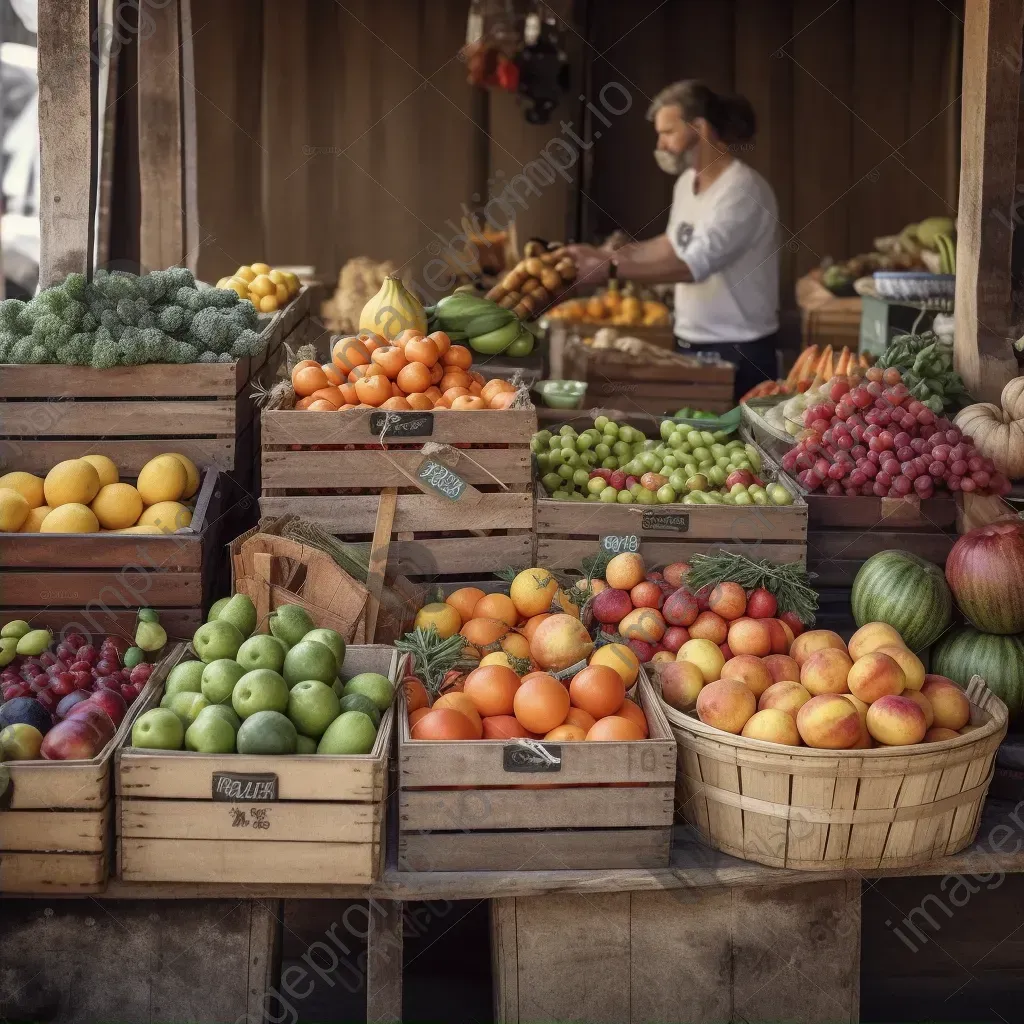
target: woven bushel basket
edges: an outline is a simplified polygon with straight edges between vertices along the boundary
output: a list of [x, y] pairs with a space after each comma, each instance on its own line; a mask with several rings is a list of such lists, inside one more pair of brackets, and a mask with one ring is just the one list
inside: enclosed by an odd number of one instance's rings
[[730, 855], [770, 866], [812, 870], [896, 868], [912, 866], [959, 852], [974, 841], [994, 767], [995, 753], [1007, 730], [1007, 706], [975, 675], [966, 691], [971, 704], [971, 732], [955, 739], [909, 746], [846, 751], [791, 747], [725, 733], [661, 702], [678, 744], [676, 791], [677, 816], [694, 828], [708, 845]]

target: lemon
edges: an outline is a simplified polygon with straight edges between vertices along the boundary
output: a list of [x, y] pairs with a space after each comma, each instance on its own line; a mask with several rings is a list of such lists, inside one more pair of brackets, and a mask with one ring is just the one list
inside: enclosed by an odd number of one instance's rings
[[257, 271], [248, 266], [240, 266], [236, 271], [233, 277], [241, 279], [247, 283], [251, 282], [257, 275]]
[[229, 279], [225, 277], [218, 280], [215, 286], [218, 289], [225, 289], [227, 280]]
[[238, 296], [243, 299], [248, 297], [248, 283], [237, 276], [225, 280], [225, 284], [217, 286], [227, 290], [234, 290]]
[[169, 533], [189, 526], [192, 518], [192, 511], [178, 501], [168, 500], [151, 505], [144, 510], [136, 525], [141, 526], [157, 526], [162, 532]]
[[267, 313], [271, 313], [276, 312], [279, 308], [279, 303], [276, 295], [267, 295], [258, 299], [258, 308], [260, 312]]
[[282, 283], [276, 284], [276, 296], [279, 306], [287, 304], [290, 298], [290, 296], [286, 285]]
[[289, 293], [293, 296], [299, 292], [301, 288], [301, 284], [297, 275], [290, 271], [280, 271], [285, 278], [285, 282], [289, 290]]
[[0, 532], [18, 532], [29, 515], [30, 510], [28, 502], [20, 492], [8, 487], [0, 488]]
[[186, 499], [191, 497], [195, 494], [199, 487], [200, 481], [200, 475], [198, 469], [194, 463], [185, 456], [178, 453], [166, 453], [181, 462], [186, 471], [187, 477], [187, 482], [186, 487], [181, 497]]
[[28, 533], [36, 533], [40, 532], [40, 528], [43, 521], [52, 509], [47, 505], [44, 504], [30, 510], [19, 532]]
[[149, 505], [169, 501], [177, 501], [185, 492], [188, 482], [188, 473], [183, 463], [172, 454], [165, 454], [154, 458], [145, 464], [139, 474], [136, 486], [144, 504]]
[[83, 459], [74, 459], [60, 462], [50, 470], [44, 481], [44, 492], [46, 503], [55, 509], [64, 504], [72, 503], [88, 505], [100, 490], [100, 477], [95, 467]]
[[252, 281], [249, 286], [249, 291], [261, 297], [276, 294], [276, 285], [266, 274], [261, 274]]
[[0, 476], [0, 488], [7, 488], [19, 492], [26, 500], [30, 508], [38, 507], [44, 504], [43, 485], [43, 480], [37, 476], [23, 471], [16, 471]]
[[257, 262], [250, 265], [252, 271], [257, 275], [269, 275], [272, 268], [265, 263]]
[[107, 529], [121, 529], [135, 524], [143, 510], [143, 500], [134, 486], [124, 483], [112, 483], [102, 487], [90, 506], [101, 526]]
[[84, 504], [71, 502], [54, 508], [44, 519], [39, 529], [39, 533], [95, 533], [99, 531], [99, 523], [96, 516], [91, 509]]
[[83, 460], [89, 462], [96, 470], [100, 480], [101, 487], [110, 484], [119, 483], [119, 472], [116, 465], [111, 459], [106, 456], [98, 454], [82, 455]]

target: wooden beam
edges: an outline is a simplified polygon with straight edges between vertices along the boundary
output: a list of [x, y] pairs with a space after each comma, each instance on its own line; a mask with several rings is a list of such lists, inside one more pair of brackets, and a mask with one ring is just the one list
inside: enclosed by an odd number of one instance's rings
[[1011, 316], [1011, 251], [1013, 231], [1017, 216], [1015, 183], [1021, 66], [1021, 41], [1024, 24], [1024, 0], [975, 0], [966, 5], [964, 29], [960, 197], [959, 201], [955, 339], [955, 361], [969, 391], [977, 400], [996, 401], [1006, 381], [1017, 374], [1017, 363], [1011, 344], [1016, 333]]
[[198, 256], [201, 237], [198, 216], [198, 167], [194, 45], [193, 38], [195, 31], [192, 13], [192, 0], [179, 0], [179, 19], [181, 42], [180, 66], [181, 70], [181, 112], [182, 122], [184, 234], [184, 263], [194, 274], [197, 269]]
[[369, 923], [367, 940], [366, 1019], [371, 1024], [397, 1024], [403, 1020], [403, 905], [400, 901], [370, 900], [368, 905]]
[[92, 59], [93, 23], [90, 0], [38, 0], [38, 57], [40, 160], [40, 286], [45, 287], [58, 282], [71, 272], [89, 273], [91, 267], [96, 169], [96, 102], [94, 82], [96, 67]]

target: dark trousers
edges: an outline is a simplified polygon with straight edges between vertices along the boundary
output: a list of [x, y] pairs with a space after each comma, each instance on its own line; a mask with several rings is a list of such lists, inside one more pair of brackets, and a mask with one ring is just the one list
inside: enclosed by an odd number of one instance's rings
[[721, 358], [735, 364], [734, 400], [738, 402], [739, 398], [752, 388], [765, 380], [777, 378], [777, 357], [778, 333], [749, 341], [733, 343], [689, 343], [676, 339], [680, 351], [695, 355], [711, 353], [718, 353]]

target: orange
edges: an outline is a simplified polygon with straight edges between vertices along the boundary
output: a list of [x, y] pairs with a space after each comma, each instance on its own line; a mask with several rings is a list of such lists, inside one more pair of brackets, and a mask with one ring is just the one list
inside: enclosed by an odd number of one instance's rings
[[353, 403], [347, 403], [339, 407], [338, 411], [345, 411], [359, 407], [354, 401]]
[[604, 665], [592, 665], [577, 673], [570, 682], [569, 691], [570, 700], [573, 705], [586, 711], [597, 720], [617, 713], [622, 706], [625, 696], [625, 685], [622, 678], [616, 670]]
[[397, 383], [393, 381], [392, 384], [392, 396], [398, 398], [406, 398], [406, 393], [401, 389]]
[[358, 399], [362, 404], [376, 407], [381, 405], [392, 397], [391, 383], [385, 376], [375, 375], [361, 378], [355, 382], [355, 388]]
[[635, 682], [639, 673], [640, 665], [639, 660], [631, 648], [623, 644], [613, 643], [604, 645], [594, 652], [589, 661], [589, 665], [603, 665], [614, 669], [620, 674], [627, 689], [631, 687]]
[[[503, 649], [498, 651], [489, 653], [485, 655], [480, 659], [479, 666], [484, 667], [490, 665], [499, 665], [511, 669], [512, 665], [509, 654]], [[507, 637], [500, 642], [504, 643]]]
[[629, 698], [626, 698], [621, 707], [616, 713], [616, 716], [627, 719], [634, 722], [641, 730], [644, 738], [649, 737], [649, 728], [645, 713], [639, 705]]
[[430, 379], [432, 385], [436, 385], [440, 382], [444, 375], [445, 369], [440, 361], [430, 368]]
[[529, 738], [534, 735], [525, 729], [514, 716], [507, 715], [486, 717], [482, 719], [483, 739], [493, 739], [500, 740], [514, 738]]
[[519, 616], [515, 605], [509, 597], [500, 593], [486, 595], [479, 600], [474, 608], [473, 618], [485, 618], [494, 619], [504, 622], [510, 627], [515, 625]]
[[314, 400], [311, 396], [307, 396], [296, 401], [295, 406], [296, 410], [303, 410], [308, 409], [310, 405]]
[[515, 632], [509, 632], [500, 642], [502, 651], [515, 658], [527, 660], [531, 658], [529, 642], [521, 633]]
[[469, 389], [472, 381], [467, 374], [460, 370], [446, 370], [436, 384], [443, 393], [452, 388], [457, 387], [465, 389], [465, 393], [469, 393]]
[[458, 632], [462, 625], [462, 619], [456, 608], [448, 603], [435, 602], [425, 605], [417, 612], [414, 622], [414, 628], [428, 629], [432, 627], [436, 628], [441, 639], [446, 639]]
[[351, 404], [358, 404], [358, 397], [354, 385], [346, 382], [341, 384], [339, 388], [343, 397], [344, 403]]
[[320, 365], [316, 360], [310, 359], [297, 361], [292, 368], [292, 372], [308, 367], [315, 367]]
[[534, 632], [543, 621], [550, 616], [551, 612], [544, 612], [531, 616], [523, 626], [521, 631], [528, 641], [532, 641]]
[[431, 710], [428, 706], [424, 706], [410, 711], [408, 717], [410, 729]]
[[481, 398], [471, 395], [463, 395], [455, 398], [452, 402], [451, 409], [459, 411], [478, 411], [488, 409], [487, 405]]
[[333, 363], [324, 363], [321, 367], [330, 384], [337, 386], [345, 382], [347, 378], [347, 374], [343, 374]]
[[434, 401], [434, 411], [440, 411], [451, 408], [451, 400], [443, 395]]
[[462, 345], [455, 344], [450, 346], [443, 356], [442, 361], [445, 366], [452, 367], [457, 367], [468, 371], [472, 364], [472, 353], [470, 349]]
[[370, 354], [377, 348], [388, 346], [388, 341], [376, 333], [365, 330], [358, 333], [358, 339]]
[[392, 397], [381, 404], [380, 408], [391, 410], [410, 410], [412, 407], [404, 397]]
[[[481, 386], [478, 382], [474, 381], [470, 384], [470, 390], [471, 394], [477, 397], [480, 397], [481, 390]], [[485, 402], [484, 403], [486, 407], [486, 401], [482, 399], [480, 400]]]
[[486, 378], [479, 372], [471, 369], [468, 369], [467, 371], [472, 381], [482, 386], [486, 382]]
[[406, 365], [407, 361], [401, 349], [396, 346], [387, 346], [375, 350], [371, 355], [371, 361], [382, 368], [389, 379], [395, 380], [401, 369]]
[[498, 665], [487, 665], [473, 670], [467, 675], [464, 686], [463, 695], [468, 698], [481, 716], [512, 715], [514, 708], [514, 697], [520, 685], [519, 677], [509, 668]]
[[480, 649], [497, 642], [508, 632], [509, 626], [504, 622], [491, 619], [479, 618], [473, 618], [466, 622], [459, 631], [467, 642], [466, 656], [478, 657], [484, 652]]
[[407, 400], [411, 409], [426, 411], [432, 409], [434, 404], [432, 399], [424, 393], [411, 392], [407, 396]]
[[348, 375], [349, 383], [356, 383], [359, 379], [376, 375], [385, 376], [383, 368], [375, 364], [356, 366]]
[[411, 361], [399, 371], [396, 380], [399, 386], [407, 392], [423, 392], [430, 384], [430, 372], [427, 366], [420, 362]]
[[480, 394], [482, 398], [489, 403], [498, 394], [505, 391], [514, 391], [515, 389], [506, 381], [496, 378], [487, 381], [482, 387]]
[[434, 702], [433, 709], [443, 709], [450, 708], [464, 714], [473, 723], [475, 738], [482, 739], [482, 729], [481, 718], [472, 700], [463, 692], [451, 692], [443, 695]]
[[571, 724], [563, 724], [548, 732], [543, 738], [548, 741], [584, 741], [587, 737], [587, 733], [582, 727]]
[[417, 362], [429, 368], [439, 361], [440, 353], [435, 343], [430, 338], [416, 338], [410, 340], [405, 347], [406, 358], [411, 362]]
[[392, 344], [404, 350], [409, 341], [418, 339], [423, 337], [422, 332], [416, 329], [405, 329], [397, 336]]
[[311, 394], [314, 399], [326, 401], [332, 404], [336, 408], [345, 403], [342, 393], [338, 387], [329, 384], [327, 387], [319, 389]]
[[466, 740], [479, 738], [474, 724], [468, 715], [452, 708], [444, 707], [432, 709], [418, 719], [411, 729], [412, 740]]
[[428, 707], [429, 703], [429, 696], [423, 683], [417, 678], [413, 676], [407, 676], [402, 682], [407, 708], [410, 715], [415, 711]]
[[470, 396], [467, 388], [453, 386], [444, 390], [442, 397], [449, 403], [449, 407], [452, 407], [452, 403], [458, 398]]
[[321, 399], [316, 399], [307, 406], [307, 409], [311, 411], [329, 411], [333, 412], [338, 410], [338, 407], [332, 402]]
[[596, 720], [592, 715], [582, 709], [575, 707], [570, 707], [569, 711], [563, 724], [577, 726], [581, 728], [586, 732], [593, 726]]
[[489, 408], [493, 410], [505, 410], [511, 408], [516, 398], [516, 392], [513, 390], [496, 393], [491, 399], [488, 404]]
[[331, 352], [333, 362], [338, 369], [347, 373], [352, 371], [357, 366], [370, 364], [370, 353], [359, 338], [351, 337], [343, 337], [334, 343]]
[[292, 371], [292, 384], [296, 394], [305, 397], [320, 389], [329, 386], [329, 381], [318, 363], [313, 366], [305, 366]]
[[453, 592], [446, 598], [445, 602], [453, 607], [459, 614], [461, 621], [466, 622], [473, 618], [473, 613], [476, 605], [485, 595], [483, 591], [474, 587], [463, 587]]
[[437, 331], [427, 336], [436, 346], [441, 357], [447, 352], [451, 345], [451, 342], [447, 334], [442, 331]]
[[643, 732], [635, 722], [627, 718], [615, 716], [610, 716], [597, 721], [587, 734], [586, 739], [597, 741], [632, 741], [644, 739]]
[[424, 394], [433, 401], [436, 402], [441, 396], [441, 392], [437, 387], [433, 385], [424, 390]]
[[524, 727], [530, 731], [545, 734], [564, 722], [570, 706], [569, 693], [565, 686], [555, 678], [545, 673], [533, 673], [524, 679], [514, 695], [514, 715]]
[[519, 614], [528, 619], [548, 611], [554, 596], [558, 589], [558, 582], [548, 570], [543, 568], [530, 568], [519, 572], [510, 585], [509, 595]]

